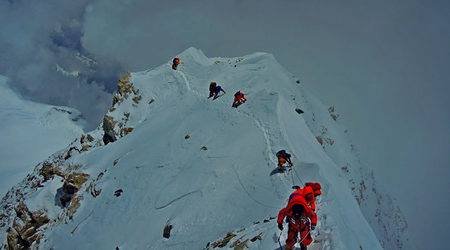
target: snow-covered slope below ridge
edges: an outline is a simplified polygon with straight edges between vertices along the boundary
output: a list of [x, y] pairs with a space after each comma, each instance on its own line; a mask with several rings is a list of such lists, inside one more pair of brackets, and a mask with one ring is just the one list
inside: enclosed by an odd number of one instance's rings
[[71, 108], [47, 105], [25, 100], [12, 91], [7, 84], [7, 78], [0, 76], [0, 174], [0, 197], [3, 197], [9, 189], [20, 181], [26, 176], [27, 172], [31, 171], [37, 164], [48, 157], [56, 151], [65, 147], [72, 141], [81, 135], [83, 131], [81, 127], [84, 121], [81, 119], [80, 112]]
[[[227, 243], [236, 247], [245, 245], [249, 248], [278, 249], [276, 222], [272, 219], [285, 204], [293, 184], [302, 184], [307, 181], [320, 181], [324, 189], [318, 205], [319, 225], [314, 234], [317, 240], [310, 249], [380, 249], [381, 245], [367, 222], [340, 166], [330, 157], [319, 142], [310, 122], [305, 122], [304, 115], [311, 111], [302, 107], [310, 94], [268, 54], [258, 53], [239, 58], [207, 58], [198, 50], [191, 48], [179, 55], [183, 62], [176, 72], [165, 64], [153, 70], [135, 73], [123, 79], [113, 106], [105, 117], [103, 126], [76, 141], [41, 164], [3, 199], [0, 210], [0, 240], [7, 246], [29, 244], [47, 249], [181, 249], [202, 249], [209, 243], [209, 248], [213, 248], [213, 242], [229, 233], [237, 234]], [[283, 147], [293, 154], [294, 169], [286, 174], [269, 175], [276, 166], [275, 152]], [[59, 198], [64, 191], [63, 182], [73, 184], [79, 190], [72, 197], [66, 208], [61, 208]], [[217, 81], [228, 93], [214, 101], [207, 99], [209, 81]], [[240, 88], [248, 95], [248, 102], [236, 109], [231, 108], [232, 94]], [[117, 137], [117, 141], [104, 145], [102, 141], [103, 130]], [[162, 239], [163, 227], [173, 225], [170, 240]], [[301, 115], [296, 112], [295, 108], [302, 108], [307, 112]]]

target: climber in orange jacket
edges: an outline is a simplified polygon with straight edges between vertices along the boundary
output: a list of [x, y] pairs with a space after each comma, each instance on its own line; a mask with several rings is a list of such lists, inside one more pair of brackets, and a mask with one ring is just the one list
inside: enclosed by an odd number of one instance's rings
[[180, 63], [180, 59], [177, 57], [176, 56], [173, 60], [172, 64], [172, 68], [173, 70], [177, 70], [177, 68]]
[[289, 197], [289, 202], [296, 197], [299, 196], [303, 197], [307, 206], [311, 209], [312, 212], [311, 217], [312, 226], [312, 230], [314, 230], [318, 220], [316, 212], [316, 202], [313, 188], [310, 187], [305, 185], [304, 189], [297, 186], [296, 185], [296, 189]]
[[232, 106], [232, 107], [236, 108], [242, 104], [246, 102], [245, 94], [240, 91], [239, 91], [237, 92], [236, 92], [234, 96], [234, 100]]
[[[312, 243], [312, 238], [310, 234], [311, 228], [316, 226], [317, 222], [317, 218], [314, 213], [309, 207], [306, 200], [300, 192], [296, 194], [298, 195], [291, 196], [287, 206], [279, 211], [277, 221], [279, 230], [283, 230], [283, 221], [285, 217], [287, 217], [288, 227], [288, 237], [286, 241], [286, 250], [293, 250], [296, 243], [299, 242], [302, 250], [306, 250], [308, 245]], [[298, 234], [301, 236], [298, 238]]]

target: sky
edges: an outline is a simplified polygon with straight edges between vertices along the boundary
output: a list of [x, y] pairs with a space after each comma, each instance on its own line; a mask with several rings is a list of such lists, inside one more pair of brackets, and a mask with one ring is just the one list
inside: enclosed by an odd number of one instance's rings
[[[412, 239], [419, 249], [442, 249], [450, 226], [450, 195], [450, 111], [450, 83], [450, 2], [441, 0], [385, 0], [371, 1], [349, 0], [336, 1], [324, 0], [259, 0], [199, 1], [111, 0], [74, 0], [18, 1], [0, 1], [0, 21], [4, 24], [0, 30], [0, 74], [8, 76], [16, 90], [33, 100], [78, 108], [93, 126], [97, 125], [104, 111], [109, 106], [117, 75], [127, 70], [134, 71], [148, 69], [168, 61], [176, 54], [191, 46], [202, 49], [208, 56], [233, 57], [260, 51], [272, 53], [282, 65], [295, 75], [327, 105], [335, 105], [342, 118], [341, 122], [348, 127], [364, 161], [373, 168], [378, 179], [398, 201], [408, 220]], [[82, 72], [79, 78], [55, 73], [56, 64], [70, 72]], [[87, 57], [97, 60], [95, 64], [78, 59]]]

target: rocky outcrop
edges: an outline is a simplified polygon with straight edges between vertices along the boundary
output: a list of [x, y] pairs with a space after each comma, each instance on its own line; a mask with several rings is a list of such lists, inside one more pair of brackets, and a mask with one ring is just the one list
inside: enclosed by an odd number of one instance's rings
[[118, 82], [118, 89], [117, 93], [113, 95], [113, 101], [112, 105], [114, 106], [119, 103], [120, 103], [130, 95], [132, 94], [134, 95], [133, 100], [136, 99], [138, 103], [141, 98], [139, 94], [139, 90], [135, 88], [132, 82], [131, 81], [131, 74], [127, 73], [120, 78]]
[[85, 135], [83, 134], [80, 139], [81, 148], [81, 152], [87, 151], [94, 145], [92, 145], [95, 139], [94, 138], [94, 137], [89, 134]]
[[[127, 73], [119, 79], [118, 84], [118, 91], [114, 94], [112, 104], [108, 114], [104, 116], [102, 128], [104, 133], [103, 138], [103, 142], [105, 145], [112, 142], [116, 141], [118, 137], [122, 137], [132, 132], [134, 128], [125, 126], [129, 120], [130, 112], [124, 112], [121, 119], [117, 119], [117, 116], [111, 114], [118, 109], [118, 104], [119, 104], [130, 98], [131, 100], [131, 105], [135, 107], [139, 104], [143, 97], [139, 93], [139, 89], [136, 89], [131, 81], [131, 74]], [[113, 120], [115, 116], [116, 120]]]
[[[60, 195], [59, 199], [62, 207], [68, 207], [70, 204], [69, 210], [74, 210], [71, 214], [72, 216], [74, 212], [75, 212], [79, 205], [79, 197], [77, 197], [76, 193], [80, 190], [81, 186], [86, 182], [89, 176], [88, 174], [80, 173], [71, 173], [65, 177], [65, 180], [63, 185], [60, 191]], [[76, 205], [75, 210], [73, 207], [73, 205]]]
[[135, 129], [131, 127], [125, 127], [121, 129], [120, 135], [121, 137], [124, 136], [128, 135], [130, 133]]
[[62, 170], [57, 166], [53, 163], [45, 162], [42, 164], [42, 168], [39, 170], [39, 174], [44, 178], [44, 182], [50, 179], [54, 179], [52, 178], [56, 175], [62, 177], [64, 177], [64, 174]]
[[328, 109], [328, 111], [330, 115], [334, 121], [338, 121], [336, 120], [338, 119], [340, 115], [336, 113], [335, 106], [330, 106]]
[[253, 222], [253, 225], [246, 228], [241, 228], [234, 231], [229, 232], [221, 238], [212, 242], [208, 242], [205, 249], [209, 250], [223, 248], [238, 250], [248, 249], [254, 242], [262, 240], [267, 229], [273, 227], [273, 221], [277, 218], [273, 217], [269, 217], [269, 218], [258, 221]]
[[11, 227], [7, 231], [7, 242], [6, 249], [14, 250], [19, 249], [28, 249], [35, 243], [39, 243], [39, 241], [42, 237], [42, 232], [41, 234], [40, 228], [44, 226], [50, 222], [45, 212], [41, 211], [30, 212], [27, 206], [21, 201], [15, 208], [16, 217]]
[[113, 118], [113, 117], [106, 115], [105, 114], [103, 121], [102, 127], [104, 132], [103, 141], [105, 145], [111, 142], [117, 141], [115, 132], [114, 130], [114, 127], [116, 123]]
[[[111, 111], [104, 116], [102, 125], [99, 130], [84, 134], [64, 149], [48, 158], [48, 160], [36, 166], [34, 172], [28, 175], [17, 187], [10, 190], [2, 201], [0, 209], [0, 227], [7, 231], [4, 244], [0, 248], [13, 249], [28, 249], [38, 244], [42, 236], [41, 232], [44, 226], [50, 222], [55, 223], [67, 222], [67, 219], [72, 219], [80, 206], [83, 199], [83, 192], [80, 191], [88, 180], [90, 176], [80, 171], [81, 165], [73, 164], [68, 161], [71, 157], [90, 150], [95, 147], [107, 144], [115, 141], [119, 138], [133, 132], [134, 128], [127, 124], [130, 117], [130, 112], [125, 112], [121, 115]], [[61, 178], [62, 184], [58, 190], [55, 198], [56, 204], [63, 208], [62, 212], [55, 218], [49, 218], [45, 211], [30, 211], [25, 202], [29, 194], [47, 186], [55, 177]], [[131, 75], [127, 74], [118, 80], [118, 92], [114, 95], [112, 110], [119, 109], [118, 104], [126, 101], [131, 106], [137, 106], [143, 98], [131, 82]], [[91, 180], [85, 190], [94, 197], [100, 195], [101, 189], [95, 186], [101, 175], [95, 180]]]

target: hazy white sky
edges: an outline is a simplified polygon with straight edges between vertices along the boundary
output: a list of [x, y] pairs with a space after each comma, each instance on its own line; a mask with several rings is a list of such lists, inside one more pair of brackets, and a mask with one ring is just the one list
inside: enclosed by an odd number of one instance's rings
[[[167, 61], [175, 54], [191, 46], [202, 49], [208, 56], [237, 56], [258, 51], [270, 52], [290, 71], [299, 76], [308, 87], [327, 104], [334, 104], [341, 114], [364, 158], [375, 171], [379, 178], [398, 200], [409, 221], [411, 237], [420, 249], [441, 249], [445, 247], [447, 233], [450, 229], [450, 202], [449, 198], [450, 182], [450, 97], [450, 45], [450, 2], [442, 0], [383, 0], [371, 1], [349, 0], [336, 1], [316, 0], [236, 0], [222, 1], [206, 0], [190, 1], [120, 0], [64, 1], [48, 0], [33, 4], [29, 1], [13, 1], [0, 3], [0, 16], [24, 17], [0, 29], [0, 74], [15, 76], [18, 87], [41, 101], [64, 103], [68, 96], [72, 97], [67, 104], [79, 108], [95, 122], [109, 103], [109, 93], [115, 84], [109, 80], [123, 68], [135, 71], [150, 68]], [[70, 67], [99, 72], [94, 69], [85, 69], [68, 56], [76, 50], [109, 61], [98, 66], [102, 74], [90, 73], [84, 82], [76, 84], [69, 80], [38, 78], [42, 89], [31, 91], [36, 64], [49, 65], [60, 63]], [[42, 59], [37, 62], [23, 63], [31, 55]], [[97, 102], [96, 109], [92, 112], [89, 106]], [[66, 29], [55, 28], [55, 22]], [[11, 49], [11, 41], [17, 43]]]

